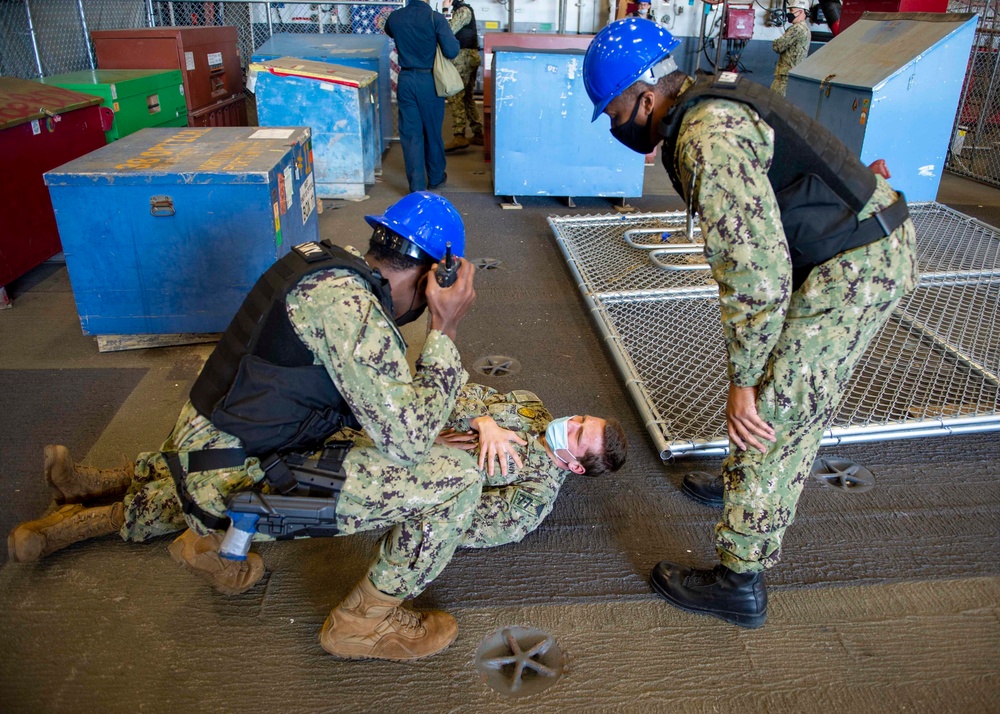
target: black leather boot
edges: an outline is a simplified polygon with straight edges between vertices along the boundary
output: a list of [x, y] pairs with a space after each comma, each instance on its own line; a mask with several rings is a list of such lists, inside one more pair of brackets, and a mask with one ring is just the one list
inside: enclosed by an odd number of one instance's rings
[[721, 565], [709, 570], [689, 568], [662, 560], [651, 572], [651, 582], [654, 589], [672, 605], [686, 611], [713, 616], [745, 628], [758, 628], [765, 623], [767, 611], [767, 596], [762, 573], [737, 573]]
[[705, 505], [719, 507], [723, 506], [724, 484], [722, 476], [696, 470], [685, 475], [681, 485], [681, 491], [694, 500]]

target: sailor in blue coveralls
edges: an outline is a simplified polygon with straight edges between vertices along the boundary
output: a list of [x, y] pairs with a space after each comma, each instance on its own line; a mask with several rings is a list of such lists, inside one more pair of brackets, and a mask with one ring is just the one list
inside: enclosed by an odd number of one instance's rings
[[444, 57], [454, 59], [460, 51], [459, 44], [447, 21], [441, 13], [433, 11], [424, 0], [410, 0], [406, 6], [392, 12], [385, 22], [385, 33], [396, 41], [400, 70], [397, 87], [397, 97], [399, 117], [399, 131], [409, 189], [412, 192], [438, 188], [444, 184], [446, 163], [442, 133], [445, 99], [437, 95], [432, 72], [437, 44], [440, 44]]

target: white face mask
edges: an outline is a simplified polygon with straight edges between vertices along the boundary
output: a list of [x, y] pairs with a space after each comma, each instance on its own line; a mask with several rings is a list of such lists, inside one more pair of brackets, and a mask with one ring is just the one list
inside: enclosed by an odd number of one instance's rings
[[643, 17], [644, 17], [648, 16], [649, 10], [648, 8], [643, 9], [643, 8], [638, 9], [638, 14]]
[[568, 442], [568, 422], [575, 417], [569, 416], [555, 419], [548, 424], [545, 436], [546, 442], [557, 458], [567, 464], [571, 461], [577, 461], [577, 457], [575, 457], [569, 449]]

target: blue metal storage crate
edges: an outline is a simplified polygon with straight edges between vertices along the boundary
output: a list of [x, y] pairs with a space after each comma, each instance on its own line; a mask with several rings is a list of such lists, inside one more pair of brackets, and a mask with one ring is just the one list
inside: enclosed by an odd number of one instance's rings
[[591, 123], [593, 107], [584, 88], [582, 70], [584, 52], [579, 50], [529, 50], [495, 47], [493, 53], [493, 159], [495, 196], [543, 195], [573, 197], [635, 197], [643, 195], [644, 157], [626, 148], [611, 136], [607, 119]]
[[956, 13], [866, 13], [858, 21], [790, 71], [787, 98], [832, 131], [866, 164], [884, 158], [892, 175], [891, 184], [911, 202], [932, 201], [936, 199], [975, 32], [977, 15]]
[[84, 334], [96, 335], [127, 335], [223, 332], [255, 281], [276, 259], [286, 254], [292, 245], [319, 239], [309, 128], [190, 127], [186, 128], [147, 128], [45, 173]]
[[318, 198], [364, 198], [367, 184], [374, 184], [376, 168], [381, 166], [377, 125], [377, 74], [365, 70], [291, 58], [251, 64], [251, 71], [255, 72], [258, 119], [261, 126], [307, 126], [311, 129], [315, 171], [315, 187]]
[[388, 36], [375, 34], [306, 34], [276, 33], [252, 54], [252, 62], [261, 62], [286, 57], [294, 57], [307, 60], [324, 62], [372, 71], [378, 73], [379, 129], [382, 139], [380, 151], [384, 153], [392, 136], [392, 113], [390, 67], [390, 45]]

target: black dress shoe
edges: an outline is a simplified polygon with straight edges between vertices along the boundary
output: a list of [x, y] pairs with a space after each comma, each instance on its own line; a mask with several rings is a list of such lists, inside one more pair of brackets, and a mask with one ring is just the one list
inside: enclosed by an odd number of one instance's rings
[[439, 183], [433, 184], [428, 186], [428, 190], [434, 190], [439, 188], [443, 186], [447, 183], [447, 173], [445, 172], [442, 179]]
[[721, 565], [709, 570], [694, 569], [661, 560], [654, 568], [651, 574], [651, 582], [655, 591], [676, 607], [689, 612], [711, 615], [744, 628], [759, 628], [765, 623], [767, 612], [767, 596], [762, 573], [737, 573]]
[[681, 491], [694, 500], [705, 505], [719, 507], [723, 506], [724, 484], [722, 476], [705, 472], [695, 471], [685, 475], [681, 484]]

